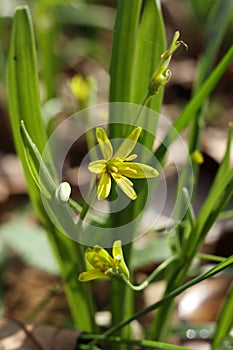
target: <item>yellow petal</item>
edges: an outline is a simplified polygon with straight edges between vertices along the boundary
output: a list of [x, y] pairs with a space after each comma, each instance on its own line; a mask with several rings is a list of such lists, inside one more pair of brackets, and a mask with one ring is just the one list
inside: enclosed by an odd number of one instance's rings
[[106, 199], [108, 196], [110, 192], [111, 188], [111, 178], [109, 174], [107, 173], [103, 173], [100, 178], [97, 191], [98, 193], [98, 199], [101, 200]]
[[99, 174], [104, 172], [106, 168], [106, 161], [104, 160], [99, 160], [91, 162], [88, 166], [89, 171], [93, 172], [91, 173]]
[[126, 158], [125, 157], [125, 161], [131, 161], [137, 158], [137, 154], [133, 154], [131, 155]]
[[105, 133], [104, 129], [100, 128], [96, 128], [96, 134], [97, 140], [99, 144], [102, 154], [105, 160], [108, 160], [112, 158], [113, 152], [112, 146], [111, 143], [108, 138], [107, 134]]
[[99, 258], [102, 262], [104, 265], [105, 263], [104, 267], [114, 266], [113, 265], [113, 259], [110, 254], [109, 254], [107, 250], [106, 250], [100, 246], [99, 245], [95, 245], [93, 249], [96, 254], [97, 254]]
[[137, 197], [137, 195], [132, 186], [132, 182], [130, 180], [123, 176], [118, 174], [113, 173], [111, 174], [113, 178], [117, 184], [121, 189], [131, 200], [135, 200]]
[[141, 133], [142, 129], [143, 128], [138, 127], [134, 129], [130, 134], [122, 143], [119, 148], [114, 155], [113, 158], [125, 159], [131, 153], [135, 146]]
[[157, 170], [150, 166], [141, 163], [121, 162], [120, 162], [116, 164], [116, 165], [118, 169], [121, 174], [127, 177], [136, 179], [149, 178], [153, 178], [158, 176], [159, 174]]
[[81, 282], [85, 282], [96, 279], [103, 278], [107, 279], [110, 278], [99, 269], [94, 269], [92, 270], [86, 271], [80, 274], [79, 277], [79, 281]]
[[121, 242], [122, 241], [118, 240], [114, 242], [112, 252], [114, 258], [115, 260], [117, 256], [120, 256], [121, 258], [121, 260], [118, 266], [119, 266], [125, 275], [129, 278], [129, 271], [126, 264], [125, 263], [122, 249], [121, 245]]
[[113, 266], [113, 259], [105, 249], [101, 247], [96, 245], [93, 249], [89, 248], [86, 249], [85, 254], [86, 258], [89, 262], [95, 269], [99, 269], [103, 270]]

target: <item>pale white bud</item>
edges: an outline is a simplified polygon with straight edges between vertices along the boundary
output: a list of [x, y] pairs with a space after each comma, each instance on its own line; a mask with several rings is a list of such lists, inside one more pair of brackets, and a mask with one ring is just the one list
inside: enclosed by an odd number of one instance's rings
[[64, 203], [68, 201], [70, 197], [71, 191], [71, 187], [69, 183], [67, 182], [62, 182], [57, 188], [55, 192], [55, 196], [56, 200], [60, 203]]

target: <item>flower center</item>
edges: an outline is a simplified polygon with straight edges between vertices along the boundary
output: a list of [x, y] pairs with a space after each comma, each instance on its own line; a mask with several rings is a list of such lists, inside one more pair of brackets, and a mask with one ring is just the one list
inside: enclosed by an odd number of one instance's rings
[[114, 161], [112, 160], [108, 161], [107, 161], [106, 165], [106, 169], [108, 173], [118, 173], [118, 169]]

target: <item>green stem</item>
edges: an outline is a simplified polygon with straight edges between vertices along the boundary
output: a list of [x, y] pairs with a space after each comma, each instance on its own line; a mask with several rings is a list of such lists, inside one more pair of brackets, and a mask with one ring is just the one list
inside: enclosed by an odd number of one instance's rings
[[83, 206], [82, 210], [80, 214], [79, 220], [78, 224], [79, 223], [82, 221], [83, 221], [87, 214], [89, 209], [94, 202], [96, 198], [96, 191], [94, 189], [96, 176], [92, 176], [92, 178], [90, 182], [89, 190], [88, 191], [87, 198]]
[[123, 273], [122, 275], [122, 278], [129, 287], [135, 291], [140, 291], [144, 289], [156, 278], [171, 264], [178, 258], [174, 256], [166, 260], [148, 276], [145, 281], [143, 281], [140, 285], [136, 286], [131, 283], [126, 277]]
[[218, 216], [218, 220], [232, 219], [233, 217], [233, 210], [226, 210], [228, 211], [221, 212]]
[[68, 202], [71, 208], [76, 209], [74, 210], [78, 212], [76, 213], [81, 213], [81, 212], [83, 208], [82, 206], [71, 198], [70, 197]]
[[200, 259], [208, 260], [210, 261], [221, 262], [225, 260], [225, 258], [223, 257], [218, 256], [210, 254], [200, 253], [198, 253], [197, 256]]
[[[107, 225], [106, 224], [106, 219], [107, 218], [98, 216], [93, 213], [87, 212], [86, 216], [91, 220], [97, 224], [103, 226]], [[68, 202], [71, 208], [73, 208], [76, 212], [80, 214], [82, 212], [83, 208], [81, 205], [71, 198], [70, 198]]]
[[133, 125], [137, 125], [138, 121], [140, 117], [144, 107], [146, 106], [153, 95], [151, 94], [149, 90], [148, 91], [144, 98], [142, 102], [139, 110], [137, 114], [134, 122]]

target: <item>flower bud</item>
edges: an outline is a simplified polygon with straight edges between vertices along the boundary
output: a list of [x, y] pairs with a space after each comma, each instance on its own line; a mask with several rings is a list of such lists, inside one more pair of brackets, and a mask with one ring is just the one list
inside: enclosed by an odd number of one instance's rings
[[163, 86], [166, 85], [169, 80], [171, 76], [171, 72], [168, 68], [171, 58], [173, 54], [182, 43], [187, 49], [187, 45], [182, 41], [178, 40], [180, 35], [179, 31], [176, 31], [174, 35], [171, 43], [168, 49], [161, 55], [161, 59], [157, 67], [152, 76], [149, 86], [149, 95], [151, 96], [157, 94], [158, 90]]
[[199, 165], [204, 163], [204, 158], [202, 154], [203, 153], [201, 153], [197, 150], [195, 150], [191, 155], [191, 159], [194, 164], [198, 164]]
[[58, 203], [64, 203], [68, 201], [70, 197], [71, 191], [71, 187], [69, 183], [67, 182], [62, 182], [57, 188], [55, 192], [55, 197]]

